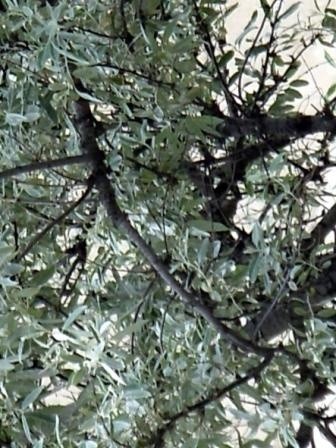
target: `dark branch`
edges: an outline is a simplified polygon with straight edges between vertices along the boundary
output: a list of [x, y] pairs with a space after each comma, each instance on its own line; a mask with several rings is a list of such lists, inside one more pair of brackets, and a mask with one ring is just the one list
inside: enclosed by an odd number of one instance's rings
[[46, 161], [35, 162], [30, 164], [9, 169], [0, 172], [0, 180], [10, 177], [35, 171], [40, 171], [46, 169], [51, 169], [65, 166], [75, 164], [83, 164], [91, 161], [91, 157], [88, 155], [78, 155], [76, 156], [66, 157], [58, 159]]
[[248, 135], [256, 137], [268, 137], [272, 136], [283, 137], [304, 137], [310, 134], [321, 132], [327, 132], [336, 133], [336, 120], [334, 116], [320, 115], [296, 115], [298, 116], [283, 118], [277, 117], [261, 116], [255, 119], [226, 117], [221, 124], [217, 125], [217, 130], [225, 137], [243, 137]]
[[302, 250], [306, 252], [323, 243], [325, 238], [329, 232], [335, 228], [336, 222], [336, 204], [334, 204], [324, 216], [311, 233], [310, 239], [303, 240], [302, 245]]
[[[130, 222], [127, 215], [121, 211], [117, 203], [108, 175], [108, 170], [104, 161], [104, 154], [99, 148], [96, 141], [96, 131], [94, 125], [94, 120], [88, 102], [83, 99], [79, 99], [75, 104], [76, 116], [76, 123], [81, 139], [81, 148], [84, 154], [89, 154], [94, 162], [93, 176], [95, 185], [99, 192], [101, 202], [105, 207], [112, 222], [118, 229], [123, 231], [134, 244], [135, 244], [152, 267], [164, 281], [181, 299], [186, 305], [190, 305], [214, 327], [219, 333], [223, 339], [246, 352], [250, 352], [265, 356], [270, 354], [274, 350], [264, 347], [260, 347], [239, 335], [216, 318], [208, 307], [204, 305], [199, 297], [184, 289], [175, 279], [170, 273], [165, 263], [157, 256], [153, 250], [144, 240]], [[77, 81], [78, 89], [81, 89], [80, 82]]]
[[154, 448], [160, 448], [164, 446], [164, 436], [174, 425], [179, 419], [187, 417], [191, 413], [197, 411], [201, 411], [208, 405], [215, 401], [221, 399], [231, 391], [250, 380], [250, 379], [259, 377], [261, 373], [270, 363], [273, 357], [271, 354], [265, 358], [259, 365], [252, 369], [244, 376], [234, 381], [228, 385], [214, 392], [207, 398], [199, 400], [194, 404], [187, 407], [169, 418], [167, 423], [160, 427], [152, 438], [152, 443], [154, 443]]
[[36, 234], [34, 238], [30, 241], [24, 250], [17, 255], [16, 260], [19, 261], [24, 258], [37, 243], [55, 226], [61, 222], [76, 208], [83, 202], [88, 195], [92, 189], [92, 185], [90, 181], [86, 190], [81, 197], [70, 206], [60, 215], [51, 221], [43, 230]]

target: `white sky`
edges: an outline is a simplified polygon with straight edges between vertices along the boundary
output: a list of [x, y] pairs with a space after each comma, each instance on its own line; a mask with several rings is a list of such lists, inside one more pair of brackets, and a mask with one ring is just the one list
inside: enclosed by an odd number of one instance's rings
[[[304, 108], [305, 113], [314, 113], [314, 106], [320, 108], [321, 91], [325, 93], [332, 83], [336, 83], [336, 48], [326, 48], [317, 43], [304, 53], [303, 59], [306, 64], [312, 70], [305, 77], [310, 84], [306, 91], [302, 91], [303, 95], [307, 94], [310, 99], [310, 105], [300, 105]], [[227, 0], [227, 7], [239, 2], [238, 8], [227, 18], [227, 31], [228, 29], [227, 41], [233, 43], [247, 24], [252, 15], [253, 11], [260, 10], [257, 25], [263, 17], [259, 0]], [[321, 17], [322, 13], [318, 13], [313, 0], [302, 0], [297, 10], [287, 20], [288, 26], [302, 24], [302, 29], [310, 21], [316, 25], [321, 22]], [[336, 8], [336, 0], [315, 0], [321, 10], [329, 3], [329, 8]], [[325, 58], [325, 49], [335, 61], [335, 67], [331, 67]], [[297, 0], [283, 0], [283, 11], [295, 3], [298, 3]], [[320, 89], [320, 93], [317, 89]]]

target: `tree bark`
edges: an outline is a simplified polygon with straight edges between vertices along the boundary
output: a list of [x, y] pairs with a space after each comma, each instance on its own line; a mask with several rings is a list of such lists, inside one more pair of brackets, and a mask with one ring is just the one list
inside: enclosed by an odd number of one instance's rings
[[225, 137], [233, 137], [237, 138], [249, 135], [256, 137], [268, 137], [272, 136], [283, 137], [292, 137], [296, 138], [320, 132], [336, 132], [336, 120], [333, 116], [321, 115], [298, 115], [296, 116], [284, 118], [280, 117], [261, 116], [256, 118], [238, 118], [226, 117], [221, 124], [217, 125], [217, 130]]

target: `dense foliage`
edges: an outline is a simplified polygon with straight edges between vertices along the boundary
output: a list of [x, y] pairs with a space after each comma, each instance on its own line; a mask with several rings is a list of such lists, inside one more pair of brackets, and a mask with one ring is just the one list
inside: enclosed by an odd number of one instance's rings
[[336, 84], [331, 85], [314, 116], [302, 110], [308, 82], [304, 75], [304, 53], [315, 46], [325, 53], [329, 71], [336, 69], [328, 48], [336, 43], [336, 9], [316, 7], [315, 15], [306, 24], [296, 20], [300, 2], [262, 0], [246, 26], [242, 23], [237, 41], [228, 41], [227, 19], [239, 4], [212, 0], [76, 0], [70, 1], [2, 0], [0, 6], [1, 100], [0, 149], [1, 211], [0, 246], [0, 445], [18, 447], [238, 447], [271, 447], [277, 439], [281, 446], [306, 447], [311, 443], [313, 426], [335, 445], [334, 417], [322, 399], [330, 397], [335, 377], [335, 246], [332, 232], [336, 223], [336, 194], [328, 193], [325, 176], [336, 163], [333, 153], [336, 127], [334, 95]]

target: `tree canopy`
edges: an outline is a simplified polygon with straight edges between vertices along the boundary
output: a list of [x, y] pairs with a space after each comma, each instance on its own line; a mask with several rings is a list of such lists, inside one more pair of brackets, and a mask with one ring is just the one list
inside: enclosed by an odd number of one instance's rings
[[325, 400], [332, 395], [336, 373], [335, 350], [336, 259], [335, 255], [336, 195], [327, 189], [326, 174], [334, 168], [336, 82], [320, 96], [320, 107], [313, 112], [302, 110], [308, 85], [304, 54], [314, 47], [324, 52], [327, 69], [336, 72], [330, 49], [336, 42], [336, 11], [329, 2], [305, 22], [296, 19], [300, 2], [262, 0], [247, 24], [237, 24], [238, 38], [230, 42], [226, 23], [240, 3], [211, 0], [77, 0], [69, 1], [1, 0], [0, 7], [1, 96], [0, 165], [1, 196], [0, 261], [0, 446], [18, 447], [126, 447], [243, 448], [279, 446], [305, 448], [313, 443], [314, 427], [335, 447], [334, 413]]

